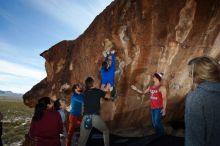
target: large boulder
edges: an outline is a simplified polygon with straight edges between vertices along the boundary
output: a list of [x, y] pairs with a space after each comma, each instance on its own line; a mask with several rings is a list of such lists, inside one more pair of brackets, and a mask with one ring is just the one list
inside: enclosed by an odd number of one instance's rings
[[[40, 55], [45, 58], [45, 65], [47, 77], [35, 86], [23, 96], [24, 103], [30, 107], [34, 107], [38, 99], [43, 96], [48, 96], [52, 98], [58, 98], [64, 95], [69, 101], [71, 94], [70, 89], [73, 83], [83, 82], [89, 76], [94, 77], [96, 81], [100, 82], [100, 76], [99, 72], [101, 63], [104, 59], [102, 53], [110, 48], [116, 50], [116, 82], [117, 98], [115, 102], [106, 101], [102, 101], [102, 116], [107, 122], [111, 132], [124, 135], [138, 136], [152, 131], [149, 110], [149, 100], [148, 95], [143, 96], [131, 90], [130, 86], [133, 84], [142, 89], [146, 89], [151, 82], [151, 75], [155, 72], [164, 72], [164, 83], [168, 91], [167, 102], [167, 114], [164, 120], [165, 125], [173, 121], [183, 121], [185, 97], [191, 87], [191, 80], [188, 75], [187, 62], [194, 57], [204, 55], [208, 55], [220, 60], [220, 0], [115, 0], [100, 14], [94, 20], [84, 33], [74, 40], [65, 40], [53, 46]], [[145, 129], [144, 133], [139, 133], [141, 129]]]

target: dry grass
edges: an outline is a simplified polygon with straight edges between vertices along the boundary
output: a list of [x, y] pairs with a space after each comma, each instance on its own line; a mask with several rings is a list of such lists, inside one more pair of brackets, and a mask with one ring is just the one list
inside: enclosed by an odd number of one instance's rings
[[7, 144], [7, 145], [12, 143], [22, 141], [24, 140], [24, 136], [28, 131], [30, 123], [31, 118], [33, 114], [33, 109], [31, 109], [24, 105], [22, 101], [20, 100], [9, 100], [1, 98], [0, 99], [0, 110], [2, 113], [4, 117], [3, 118], [3, 134], [2, 139], [5, 145]]

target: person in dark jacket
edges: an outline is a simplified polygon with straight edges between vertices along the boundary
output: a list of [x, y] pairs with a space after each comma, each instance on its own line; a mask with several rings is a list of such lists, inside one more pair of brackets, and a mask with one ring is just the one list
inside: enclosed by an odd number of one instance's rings
[[189, 61], [188, 66], [189, 64], [190, 70], [190, 75], [194, 84], [197, 84], [197, 87], [193, 91], [188, 94], [186, 98], [185, 117], [185, 146], [215, 146], [219, 145], [220, 131], [220, 65], [213, 59], [209, 57], [203, 56], [205, 57], [197, 57]]
[[80, 129], [80, 135], [79, 142], [78, 146], [85, 146], [86, 144], [91, 131], [92, 127], [94, 127], [103, 133], [104, 143], [105, 146], [109, 146], [109, 130], [106, 124], [103, 120], [100, 115], [100, 99], [103, 98], [109, 99], [110, 97], [110, 86], [108, 83], [107, 88], [107, 92], [105, 92], [95, 87], [94, 79], [90, 77], [88, 77], [85, 81], [86, 91], [85, 89], [84, 96], [84, 114]]
[[61, 146], [60, 139], [60, 134], [62, 133], [63, 127], [62, 120], [60, 115], [58, 111], [53, 110], [53, 101], [51, 101], [49, 97], [42, 97], [44, 98], [40, 98], [35, 108], [34, 116], [33, 116], [30, 127], [29, 134], [30, 138], [34, 141], [35, 145], [36, 146]]

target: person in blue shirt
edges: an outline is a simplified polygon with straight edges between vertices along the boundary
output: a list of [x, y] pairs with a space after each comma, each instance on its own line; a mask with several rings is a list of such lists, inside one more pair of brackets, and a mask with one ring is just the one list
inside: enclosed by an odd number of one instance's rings
[[105, 91], [106, 91], [106, 88], [109, 83], [111, 87], [110, 89], [111, 91], [111, 96], [113, 99], [111, 100], [114, 100], [115, 92], [115, 87], [114, 83], [115, 73], [116, 68], [115, 65], [115, 52], [113, 49], [111, 52], [107, 52], [107, 54], [105, 56], [105, 60], [102, 64], [101, 71], [100, 69], [101, 79], [101, 89]]
[[69, 118], [69, 126], [68, 130], [67, 145], [65, 146], [71, 146], [71, 142], [73, 134], [75, 131], [76, 127], [80, 125], [82, 118], [82, 109], [84, 101], [82, 92], [82, 88], [80, 84], [74, 84], [72, 88], [73, 94], [71, 98], [71, 108]]

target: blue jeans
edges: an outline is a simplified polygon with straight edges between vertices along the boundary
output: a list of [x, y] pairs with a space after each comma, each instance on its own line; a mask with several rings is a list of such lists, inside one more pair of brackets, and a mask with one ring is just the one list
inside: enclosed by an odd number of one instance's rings
[[151, 109], [151, 114], [152, 124], [156, 132], [157, 136], [163, 136], [164, 134], [164, 130], [163, 126], [161, 122], [161, 110], [163, 109], [160, 108], [156, 108], [158, 109]]

